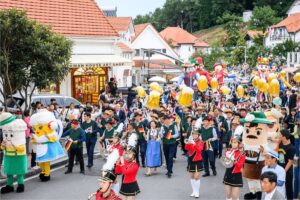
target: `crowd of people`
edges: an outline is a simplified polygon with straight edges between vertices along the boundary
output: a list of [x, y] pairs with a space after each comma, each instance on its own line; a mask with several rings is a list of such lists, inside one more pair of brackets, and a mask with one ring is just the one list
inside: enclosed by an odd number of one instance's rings
[[[223, 180], [226, 195], [226, 199], [239, 199], [240, 193], [240, 188], [244, 186], [243, 181], [244, 171], [254, 176], [246, 176], [250, 192], [244, 195], [244, 199], [291, 199], [299, 197], [299, 145], [300, 123], [300, 98], [299, 89], [282, 91], [279, 98], [259, 101], [249, 95], [256, 90], [251, 87], [248, 88], [244, 98], [238, 98], [234, 92], [230, 98], [210, 89], [205, 92], [195, 91], [192, 104], [188, 106], [180, 106], [177, 102], [176, 93], [179, 93], [179, 88], [173, 85], [163, 87], [163, 93], [159, 102], [159, 107], [154, 109], [148, 108], [146, 100], [138, 95], [133, 88], [129, 88], [128, 96], [124, 97], [114, 90], [113, 94], [104, 89], [99, 97], [99, 103], [94, 105], [88, 102], [85, 107], [75, 108], [74, 104], [70, 104], [67, 108], [60, 108], [53, 98], [50, 105], [42, 105], [39, 101], [32, 105], [32, 109], [24, 112], [24, 121], [26, 125], [26, 152], [31, 155], [30, 169], [40, 166], [36, 154], [38, 143], [32, 139], [37, 132], [30, 119], [35, 114], [47, 110], [57, 119], [63, 122], [63, 132], [60, 137], [66, 137], [67, 141], [65, 145], [69, 160], [65, 174], [70, 174], [73, 170], [74, 162], [80, 164], [80, 173], [85, 174], [85, 168], [92, 168], [94, 164], [93, 159], [95, 146], [99, 145], [102, 153], [107, 159], [100, 176], [100, 187], [94, 195], [98, 199], [134, 199], [140, 191], [137, 181], [137, 173], [140, 168], [145, 168], [145, 175], [150, 176], [157, 174], [157, 168], [166, 165], [166, 178], [172, 178], [173, 173], [182, 173], [173, 170], [173, 165], [180, 154], [187, 158], [187, 170], [189, 174], [192, 192], [191, 197], [198, 198], [201, 194], [200, 180], [205, 177], [218, 174], [215, 160], [219, 159], [226, 169]], [[264, 136], [269, 142], [267, 146], [261, 145], [258, 153], [245, 149], [245, 143], [248, 139], [254, 141]], [[9, 183], [10, 187], [1, 189], [1, 193], [13, 192], [12, 183]], [[254, 171], [248, 171], [243, 168], [250, 163], [255, 164]], [[278, 115], [274, 122], [268, 118], [268, 112], [271, 116], [276, 110]], [[83, 158], [83, 148], [86, 148], [87, 158], [87, 165], [85, 166]], [[7, 151], [7, 143], [3, 140], [1, 146], [5, 155]], [[44, 174], [41, 181], [50, 181], [50, 174]], [[251, 186], [251, 180], [259, 180], [259, 186]], [[123, 175], [122, 179], [118, 180], [118, 175]], [[276, 126], [276, 130], [272, 132], [273, 127]], [[5, 178], [1, 171], [1, 178]], [[253, 174], [259, 172], [258, 177]], [[271, 135], [265, 132], [278, 134]], [[252, 131], [256, 136], [251, 136]], [[252, 157], [256, 159], [246, 159]]]

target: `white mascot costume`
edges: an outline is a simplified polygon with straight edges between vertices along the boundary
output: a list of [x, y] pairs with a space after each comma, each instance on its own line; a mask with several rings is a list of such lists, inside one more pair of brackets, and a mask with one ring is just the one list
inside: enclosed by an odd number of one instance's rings
[[62, 134], [63, 128], [61, 121], [56, 119], [52, 113], [46, 110], [42, 110], [37, 113], [31, 116], [30, 120], [30, 124], [34, 130], [33, 138], [32, 142], [36, 144], [36, 152], [37, 154], [36, 161], [39, 165], [41, 169], [40, 177], [41, 181], [45, 182], [50, 180], [50, 161], [53, 161], [64, 156], [64, 152], [59, 140]]
[[17, 179], [18, 186], [17, 187], [16, 192], [24, 192], [24, 175], [27, 171], [27, 164], [26, 147], [25, 132], [27, 128], [26, 123], [22, 119], [18, 119], [12, 114], [3, 111], [0, 115], [0, 127], [3, 132], [3, 141], [1, 145], [1, 149], [4, 150], [4, 172], [7, 176], [6, 186], [1, 189], [2, 194], [8, 193], [14, 191], [13, 180], [13, 176], [16, 175]]

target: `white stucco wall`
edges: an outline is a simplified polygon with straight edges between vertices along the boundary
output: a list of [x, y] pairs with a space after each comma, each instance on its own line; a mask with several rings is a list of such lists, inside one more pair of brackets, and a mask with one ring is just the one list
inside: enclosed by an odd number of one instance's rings
[[[177, 54], [170, 48], [167, 44], [160, 36], [151, 26], [148, 26], [137, 38], [133, 41], [132, 46], [133, 49], [143, 49], [141, 48], [150, 49], [166, 49], [166, 54], [167, 54], [175, 58], [178, 58]], [[168, 59], [167, 57], [158, 54], [153, 56], [155, 56], [155, 58]], [[134, 59], [142, 59], [142, 55], [138, 56], [135, 56]], [[172, 60], [171, 60], [171, 61], [175, 62]]]
[[114, 54], [115, 48], [114, 49], [114, 44], [116, 41], [116, 39], [114, 38], [68, 38], [71, 39], [73, 41], [72, 54]]
[[72, 95], [71, 86], [71, 73], [68, 73], [68, 74], [65, 78], [60, 84], [60, 94], [68, 96], [71, 96]]
[[195, 50], [192, 44], [181, 44], [178, 49], [178, 53], [179, 55], [182, 60], [187, 61], [192, 55], [195, 51]]

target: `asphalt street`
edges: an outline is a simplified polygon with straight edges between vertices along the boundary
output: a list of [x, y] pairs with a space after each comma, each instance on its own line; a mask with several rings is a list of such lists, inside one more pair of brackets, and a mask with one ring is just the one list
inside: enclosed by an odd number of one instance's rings
[[[1, 200], [8, 199], [12, 200], [16, 199], [31, 200], [35, 199], [42, 200], [66, 200], [70, 199], [75, 200], [86, 200], [89, 195], [97, 190], [98, 184], [97, 180], [102, 166], [105, 161], [101, 158], [94, 160], [94, 167], [90, 170], [86, 169], [86, 175], [79, 174], [79, 166], [75, 166], [72, 174], [65, 175], [66, 168], [62, 167], [55, 169], [51, 174], [51, 181], [45, 183], [41, 182], [37, 176], [25, 181], [25, 192], [20, 194], [16, 193], [5, 194], [1, 196]], [[191, 192], [191, 188], [188, 174], [186, 171], [186, 160], [184, 157], [180, 157], [174, 164], [174, 175], [170, 179], [165, 176], [166, 171], [164, 167], [159, 168], [157, 175], [153, 175], [148, 178], [145, 174], [145, 169], [141, 168], [139, 169], [139, 173], [137, 177], [141, 192], [136, 199], [145, 200], [151, 200], [155, 199], [166, 200], [170, 199], [174, 200], [193, 199], [189, 196]], [[202, 178], [201, 179], [200, 199], [225, 199], [225, 194], [222, 182], [225, 170], [223, 166], [221, 166], [218, 159], [216, 163], [218, 175]], [[246, 190], [246, 186], [244, 182], [244, 188], [241, 193], [241, 197]], [[179, 150], [178, 153], [182, 153]]]

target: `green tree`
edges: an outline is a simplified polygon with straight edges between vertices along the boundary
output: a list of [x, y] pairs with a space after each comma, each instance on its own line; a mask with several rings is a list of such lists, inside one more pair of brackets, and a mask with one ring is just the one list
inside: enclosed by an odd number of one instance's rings
[[259, 30], [263, 32], [263, 35], [265, 35], [267, 28], [274, 24], [278, 23], [280, 20], [280, 18], [276, 17], [276, 12], [269, 6], [265, 6], [261, 7], [255, 7], [255, 9], [253, 11], [253, 15], [250, 20], [249, 23], [250, 30], [251, 29]]
[[[72, 43], [63, 36], [54, 33], [49, 29], [41, 25], [34, 21], [28, 19], [25, 12], [14, 9], [0, 11], [0, 25], [1, 29], [0, 33], [1, 43], [1, 54], [0, 61], [1, 65], [0, 72], [0, 79], [3, 86], [3, 90], [0, 86], [0, 92], [4, 99], [3, 103], [6, 109], [6, 98], [18, 92], [22, 97], [25, 103], [25, 109], [29, 109], [32, 94], [36, 88], [41, 89], [47, 86], [52, 82], [60, 82], [68, 74], [69, 68], [69, 61], [71, 54], [71, 49]], [[18, 108], [22, 111], [21, 107]]]
[[287, 10], [288, 10], [294, 1], [295, 0], [253, 0], [253, 6], [258, 7], [266, 6], [270, 6], [278, 15], [280, 17], [285, 17], [286, 15]]
[[291, 40], [287, 40], [280, 44], [277, 44], [272, 50], [272, 54], [274, 59], [279, 63], [276, 64], [281, 65], [286, 64], [287, 54], [288, 52], [292, 52], [296, 50], [294, 49], [300, 48], [300, 45]]

